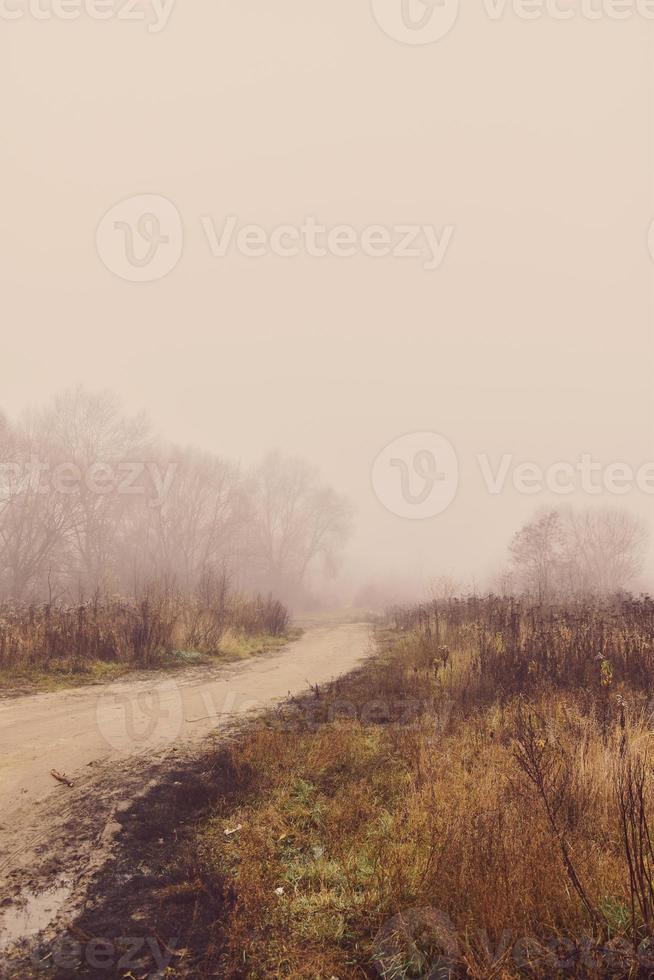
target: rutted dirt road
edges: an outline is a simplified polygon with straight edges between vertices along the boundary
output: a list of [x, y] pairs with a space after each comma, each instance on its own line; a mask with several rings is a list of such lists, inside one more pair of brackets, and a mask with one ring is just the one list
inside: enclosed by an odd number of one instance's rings
[[[171, 675], [155, 674], [106, 685], [0, 701], [0, 899], [0, 952], [17, 940], [29, 940], [56, 917], [79, 909], [87, 885], [110, 852], [112, 839], [121, 831], [116, 816], [158, 779], [165, 779], [171, 763], [196, 750], [210, 733], [314, 686], [325, 683], [351, 670], [370, 652], [369, 627], [363, 623], [309, 628], [300, 639], [274, 653], [220, 668], [195, 668]], [[58, 783], [50, 773], [53, 769], [66, 774], [74, 786]], [[38, 897], [44, 887], [53, 890], [47, 902]]]

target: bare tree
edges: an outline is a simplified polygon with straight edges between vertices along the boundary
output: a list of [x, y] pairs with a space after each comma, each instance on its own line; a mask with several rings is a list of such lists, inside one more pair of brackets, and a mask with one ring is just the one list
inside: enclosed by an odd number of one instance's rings
[[11, 429], [5, 422], [2, 433], [2, 462], [0, 484], [0, 585], [5, 594], [17, 599], [26, 599], [43, 591], [49, 578], [60, 576], [66, 557], [67, 536], [72, 522], [71, 508], [68, 499], [51, 493], [43, 478], [45, 447], [38, 433], [27, 423]]
[[274, 586], [279, 594], [298, 594], [306, 584], [308, 574], [319, 565], [328, 576], [336, 571], [341, 551], [351, 531], [352, 509], [348, 501], [322, 482], [319, 471], [301, 459], [285, 457], [276, 452], [268, 455], [254, 474], [252, 492], [254, 511], [250, 537], [250, 548], [259, 568], [263, 585]]
[[237, 565], [236, 547], [246, 519], [246, 501], [238, 468], [234, 464], [194, 449], [173, 448], [165, 457], [166, 465], [174, 467], [174, 479], [163, 501], [156, 508], [146, 507], [143, 515], [147, 540], [144, 553], [148, 556], [151, 576], [184, 588], [194, 588], [207, 573], [215, 574], [218, 569]]
[[643, 520], [629, 512], [618, 508], [603, 508], [566, 512], [564, 519], [566, 546], [566, 563], [570, 573], [571, 584], [578, 591], [610, 594], [626, 589], [634, 583], [642, 569], [647, 541], [647, 528]]
[[557, 511], [546, 511], [525, 525], [515, 534], [510, 546], [510, 552], [512, 561], [522, 587], [542, 600], [550, 596], [557, 583], [557, 576], [563, 556], [564, 536], [561, 519]]
[[509, 548], [519, 587], [544, 599], [558, 594], [612, 594], [629, 588], [637, 578], [643, 566], [647, 536], [647, 527], [639, 517], [618, 508], [585, 509], [577, 511], [567, 508], [561, 511], [553, 510], [542, 513], [516, 533]]
[[[117, 562], [117, 545], [126, 511], [134, 502], [134, 495], [122, 492], [122, 467], [141, 467], [154, 450], [149, 423], [143, 416], [128, 418], [122, 415], [115, 397], [109, 393], [91, 394], [79, 387], [61, 394], [42, 412], [35, 416], [33, 424], [39, 431], [41, 445], [51, 467], [58, 467], [72, 476], [69, 497], [69, 506], [72, 518], [69, 535], [70, 571], [71, 586], [92, 591], [119, 584]], [[52, 492], [57, 494], [62, 492], [54, 485]]]

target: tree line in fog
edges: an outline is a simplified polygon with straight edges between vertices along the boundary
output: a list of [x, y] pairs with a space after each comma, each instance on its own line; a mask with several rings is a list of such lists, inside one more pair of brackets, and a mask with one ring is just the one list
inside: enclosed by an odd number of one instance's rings
[[644, 565], [648, 535], [647, 525], [639, 516], [618, 507], [581, 508], [543, 509], [515, 533], [510, 545], [510, 564], [502, 583], [504, 592], [519, 591], [540, 599], [547, 599], [573, 595], [609, 595], [630, 590], [637, 585]]
[[234, 587], [243, 592], [273, 592], [287, 600], [299, 603], [326, 576], [333, 576], [351, 529], [352, 510], [348, 501], [322, 480], [319, 470], [304, 460], [272, 452], [250, 469], [196, 448], [168, 444], [155, 434], [146, 416], [126, 417], [111, 393], [92, 394], [78, 388], [59, 395], [44, 408], [13, 421], [0, 415], [0, 594], [21, 601], [73, 599], [96, 592], [134, 594], [153, 586], [190, 592], [206, 585], [206, 581], [227, 575]]

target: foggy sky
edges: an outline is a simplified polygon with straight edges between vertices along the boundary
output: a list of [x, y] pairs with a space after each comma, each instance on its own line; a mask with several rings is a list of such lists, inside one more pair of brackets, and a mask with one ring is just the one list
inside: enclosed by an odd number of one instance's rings
[[[576, 461], [581, 454], [637, 465], [654, 458], [652, 264], [646, 237], [652, 217], [652, 27], [641, 20], [520, 21], [510, 13], [492, 23], [479, 5], [467, 4], [450, 35], [425, 47], [404, 45], [382, 33], [367, 2], [286, 0], [179, 0], [164, 31], [150, 35], [145, 23], [19, 20], [0, 23], [0, 77], [4, 137], [0, 154], [4, 183], [0, 268], [3, 303], [0, 407], [12, 415], [72, 384], [117, 390], [127, 411], [145, 409], [165, 436], [250, 463], [272, 448], [308, 457], [358, 506], [358, 531], [349, 551], [349, 570], [426, 577], [444, 571], [470, 578], [502, 562], [510, 533], [551, 494], [485, 493], [475, 456], [512, 454], [517, 462]], [[200, 222], [207, 215], [220, 227], [228, 215], [269, 228], [314, 218], [327, 225], [452, 224], [454, 234], [441, 268], [427, 272], [417, 259], [212, 256]], [[162, 194], [177, 206], [184, 220], [184, 254], [178, 266], [161, 281], [137, 284], [113, 276], [98, 258], [94, 237], [99, 220], [117, 202], [137, 194]], [[455, 447], [461, 471], [459, 493], [446, 512], [426, 521], [409, 521], [386, 511], [371, 487], [371, 465], [386, 444], [413, 430], [442, 432]], [[636, 491], [623, 498], [602, 495], [601, 503], [626, 505], [651, 519], [654, 499]]]

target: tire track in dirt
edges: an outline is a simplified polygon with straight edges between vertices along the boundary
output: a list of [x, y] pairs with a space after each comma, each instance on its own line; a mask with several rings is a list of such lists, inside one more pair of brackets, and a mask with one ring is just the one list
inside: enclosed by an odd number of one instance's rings
[[[369, 626], [356, 624], [312, 627], [300, 639], [277, 652], [220, 669], [195, 669], [176, 675], [154, 676], [55, 694], [16, 698], [0, 704], [0, 965], [11, 960], [11, 949], [40, 935], [54, 934], [58, 924], [72, 919], [82, 907], [89, 883], [110, 857], [115, 837], [121, 833], [120, 814], [152, 787], [174, 777], [180, 766], [197, 758], [211, 733], [236, 727], [255, 713], [350, 671], [369, 653]], [[62, 890], [58, 908], [48, 910], [38, 897]], [[52, 768], [65, 772], [74, 784], [71, 788], [55, 781], [50, 774]]]

